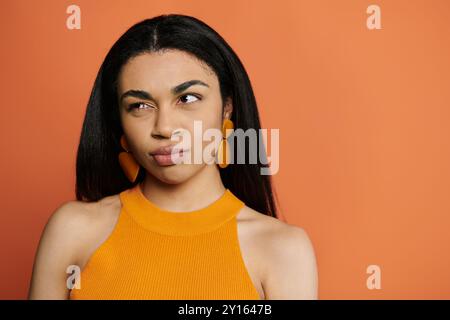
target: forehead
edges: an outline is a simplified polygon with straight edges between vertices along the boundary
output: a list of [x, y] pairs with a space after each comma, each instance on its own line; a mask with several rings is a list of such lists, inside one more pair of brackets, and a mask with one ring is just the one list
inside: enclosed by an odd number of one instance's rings
[[183, 82], [194, 79], [201, 80], [209, 84], [211, 87], [218, 86], [218, 81], [216, 75], [208, 65], [194, 56], [179, 50], [166, 50], [155, 52], [141, 54], [129, 60], [122, 68], [118, 76], [118, 93], [133, 89], [143, 89], [152, 88], [154, 92], [159, 90], [164, 91], [168, 91], [173, 87]]

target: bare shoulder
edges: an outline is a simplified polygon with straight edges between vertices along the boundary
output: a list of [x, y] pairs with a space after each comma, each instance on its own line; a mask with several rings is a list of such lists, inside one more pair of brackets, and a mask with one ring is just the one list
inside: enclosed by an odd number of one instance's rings
[[289, 224], [275, 217], [269, 216], [259, 212], [249, 207], [245, 206], [240, 214], [240, 218], [243, 222], [247, 222], [252, 224], [255, 233], [255, 235], [261, 236], [276, 246], [282, 245], [286, 245], [292, 242], [296, 243], [300, 240], [302, 242], [309, 241], [309, 238], [306, 232], [303, 228]]
[[315, 253], [312, 242], [307, 232], [301, 227], [289, 224], [271, 216], [265, 215], [248, 207], [244, 207], [242, 214], [242, 219], [252, 226], [248, 228], [251, 232], [251, 236], [259, 246], [257, 250], [263, 266], [263, 283], [265, 290], [266, 299], [317, 299], [318, 279]]
[[29, 299], [64, 299], [67, 295], [66, 279], [67, 275], [66, 269], [73, 264], [82, 268], [95, 248], [107, 237], [113, 228], [118, 216], [120, 201], [118, 203], [118, 196], [110, 196], [95, 202], [68, 201], [60, 205], [50, 216], [41, 235], [34, 262], [29, 294]]
[[106, 197], [96, 202], [68, 201], [58, 208], [49, 220], [49, 224], [53, 224], [58, 235], [67, 239], [68, 246], [74, 248], [73, 252], [73, 260], [82, 270], [93, 252], [111, 233], [118, 219], [120, 211], [120, 201], [118, 195]]

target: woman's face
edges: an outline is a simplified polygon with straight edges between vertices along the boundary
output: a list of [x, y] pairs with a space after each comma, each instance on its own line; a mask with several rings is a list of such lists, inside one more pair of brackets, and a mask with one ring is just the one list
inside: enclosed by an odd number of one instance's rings
[[[222, 101], [218, 79], [215, 73], [204, 63], [187, 53], [179, 50], [166, 50], [154, 53], [146, 53], [130, 59], [122, 68], [118, 77], [118, 99], [121, 121], [129, 150], [140, 165], [144, 167], [151, 175], [164, 182], [174, 184], [185, 181], [206, 167], [207, 163], [194, 163], [194, 121], [201, 121], [202, 133], [207, 129], [214, 128], [221, 131], [223, 117], [231, 118], [232, 104], [227, 102], [222, 112]], [[176, 140], [170, 140], [173, 132], [180, 129], [188, 130], [191, 137], [189, 151], [185, 155], [191, 163], [166, 164], [160, 157], [152, 155], [155, 150], [161, 147], [178, 144]], [[205, 141], [200, 144], [203, 150], [212, 141]]]

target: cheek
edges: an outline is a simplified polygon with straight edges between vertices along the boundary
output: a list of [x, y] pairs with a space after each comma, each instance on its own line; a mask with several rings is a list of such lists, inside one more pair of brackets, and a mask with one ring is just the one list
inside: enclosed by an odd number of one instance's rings
[[215, 113], [209, 112], [204, 112], [195, 116], [191, 117], [185, 121], [184, 129], [188, 130], [193, 140], [194, 138], [194, 134], [200, 133], [202, 138], [207, 129], [217, 129], [221, 130], [222, 124], [222, 118], [220, 112], [213, 112]]
[[146, 152], [148, 147], [148, 137], [150, 136], [150, 132], [148, 127], [138, 125], [129, 123], [127, 124], [124, 123], [123, 127], [124, 133], [128, 140], [129, 146], [134, 152], [137, 157], [140, 153], [144, 151]]
[[216, 98], [213, 97], [208, 99], [208, 102], [204, 103], [199, 111], [194, 115], [193, 115], [191, 120], [197, 120], [202, 122], [203, 129], [216, 128], [220, 128], [222, 120], [222, 106], [221, 101], [218, 97]]
[[215, 140], [211, 136], [211, 132], [217, 132], [221, 130], [221, 126], [220, 119], [207, 119], [203, 118], [201, 120], [191, 127], [189, 129], [191, 136], [191, 145], [194, 146], [194, 145], [199, 146], [197, 143], [201, 142], [202, 148], [204, 148]]

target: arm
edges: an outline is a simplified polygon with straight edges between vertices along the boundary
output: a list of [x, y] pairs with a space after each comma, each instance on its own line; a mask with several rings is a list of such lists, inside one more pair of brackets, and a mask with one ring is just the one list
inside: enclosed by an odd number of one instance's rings
[[45, 227], [39, 243], [35, 258], [28, 296], [28, 299], [68, 299], [69, 291], [66, 282], [70, 274], [66, 273], [66, 270], [69, 265], [76, 265], [76, 253], [79, 247], [77, 243], [76, 231], [80, 229], [82, 221], [80, 213], [83, 209], [81, 205], [75, 201], [71, 201], [62, 205], [52, 214]]
[[285, 226], [274, 235], [271, 240], [271, 246], [272, 256], [265, 286], [266, 295], [266, 299], [271, 300], [277, 299], [296, 300], [310, 300], [318, 299], [318, 278], [315, 254], [312, 244], [306, 232], [301, 228], [289, 225]]

